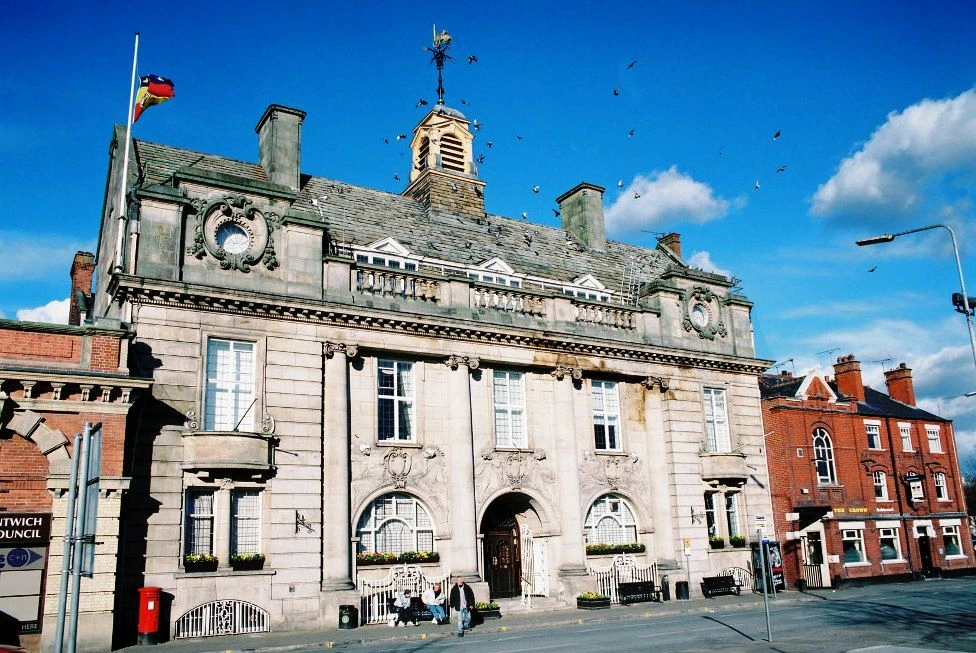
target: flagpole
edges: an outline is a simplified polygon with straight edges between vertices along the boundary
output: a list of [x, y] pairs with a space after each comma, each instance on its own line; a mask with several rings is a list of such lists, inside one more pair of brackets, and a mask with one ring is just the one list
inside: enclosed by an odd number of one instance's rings
[[135, 38], [128, 110], [126, 134], [124, 148], [122, 174], [120, 183], [119, 202], [119, 217], [114, 272], [124, 272], [123, 251], [127, 208], [126, 203], [126, 195], [129, 152], [132, 140], [131, 134], [134, 103], [135, 85], [137, 73], [137, 60], [140, 34], [136, 31]]

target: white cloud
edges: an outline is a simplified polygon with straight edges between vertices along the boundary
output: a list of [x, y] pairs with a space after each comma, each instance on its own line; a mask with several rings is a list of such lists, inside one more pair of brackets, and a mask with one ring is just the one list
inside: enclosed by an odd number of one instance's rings
[[697, 251], [688, 258], [687, 262], [690, 268], [698, 268], [704, 271], [724, 276], [728, 278], [732, 277], [731, 271], [718, 267], [712, 260], [709, 251]]
[[23, 321], [66, 324], [68, 320], [69, 303], [69, 299], [61, 300], [53, 300], [42, 306], [34, 308], [24, 309], [17, 310], [17, 319]]
[[939, 100], [924, 99], [899, 113], [893, 111], [859, 151], [843, 160], [835, 174], [817, 189], [810, 212], [818, 216], [836, 216], [885, 217], [909, 215], [923, 207], [930, 213], [957, 214], [972, 207], [966, 199], [970, 182], [976, 174], [976, 89], [971, 89], [954, 98]]
[[639, 231], [644, 228], [650, 228], [666, 223], [685, 221], [699, 224], [724, 217], [730, 209], [730, 201], [715, 195], [713, 189], [707, 184], [695, 180], [690, 176], [678, 171], [674, 164], [667, 171], [654, 171], [648, 176], [638, 175], [606, 211], [606, 224], [608, 231], [616, 234]]
[[17, 279], [19, 283], [29, 279], [49, 280], [53, 276], [63, 275], [66, 279], [76, 251], [94, 251], [92, 243], [68, 239], [58, 234], [44, 233], [35, 233], [27, 234], [20, 232], [0, 231], [0, 240], [4, 245], [4, 254], [0, 259], [0, 278], [9, 279]]
[[861, 302], [857, 301], [849, 301], [847, 302], [831, 302], [812, 304], [807, 304], [779, 312], [778, 316], [783, 319], [793, 319], [826, 316], [849, 315], [853, 313], [877, 313], [878, 307], [876, 303], [868, 301]]

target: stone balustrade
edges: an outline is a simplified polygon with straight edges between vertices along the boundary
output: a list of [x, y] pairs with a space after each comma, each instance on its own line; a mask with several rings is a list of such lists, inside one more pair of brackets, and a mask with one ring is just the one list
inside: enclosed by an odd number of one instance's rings
[[573, 301], [573, 305], [576, 313], [576, 322], [599, 325], [616, 328], [632, 330], [636, 328], [635, 311], [607, 304], [596, 304]]
[[493, 309], [513, 313], [542, 317], [546, 315], [546, 308], [545, 299], [529, 293], [522, 292], [501, 286], [496, 287], [485, 285], [473, 284], [471, 290], [471, 302], [473, 307]]
[[396, 269], [362, 267], [354, 270], [354, 281], [356, 290], [361, 293], [380, 296], [395, 297], [433, 302], [437, 300], [439, 289], [438, 281], [407, 271]]

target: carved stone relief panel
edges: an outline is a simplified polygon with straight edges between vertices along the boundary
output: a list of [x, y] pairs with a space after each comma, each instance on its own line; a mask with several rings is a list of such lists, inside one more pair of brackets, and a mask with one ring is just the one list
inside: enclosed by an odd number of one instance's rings
[[639, 502], [646, 513], [647, 507], [645, 496], [646, 480], [641, 459], [634, 453], [625, 456], [617, 455], [603, 455], [585, 451], [580, 466], [580, 479], [581, 495], [588, 496], [598, 493], [619, 491], [625, 493], [632, 501]]
[[228, 195], [220, 199], [208, 201], [200, 199], [192, 201], [197, 210], [193, 219], [195, 223], [193, 240], [186, 253], [200, 259], [210, 254], [222, 269], [233, 269], [248, 273], [254, 264], [261, 262], [269, 271], [279, 267], [274, 245], [273, 232], [281, 227], [281, 218], [277, 213], [262, 210], [253, 205], [253, 201], [241, 195]]
[[449, 480], [446, 459], [442, 449], [434, 445], [426, 445], [422, 448], [408, 447], [377, 448], [370, 444], [359, 442], [354, 438], [351, 449], [351, 484], [350, 493], [351, 505], [355, 508], [361, 505], [365, 498], [384, 488], [394, 491], [403, 491], [409, 493], [413, 490], [421, 491], [426, 501], [432, 504], [430, 508], [436, 511], [438, 520], [450, 521], [450, 505], [447, 499]]
[[523, 488], [533, 488], [544, 494], [555, 482], [555, 475], [548, 458], [547, 452], [543, 449], [505, 451], [486, 446], [477, 458], [475, 471], [477, 496], [479, 501], [502, 489], [517, 491]]

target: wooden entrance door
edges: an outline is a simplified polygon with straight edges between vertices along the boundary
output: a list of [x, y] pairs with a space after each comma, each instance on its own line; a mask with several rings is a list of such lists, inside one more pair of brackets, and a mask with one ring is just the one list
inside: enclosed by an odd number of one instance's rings
[[517, 524], [513, 523], [511, 526], [495, 528], [486, 533], [483, 538], [485, 571], [492, 598], [505, 598], [517, 596], [521, 593], [521, 570], [520, 543]]

